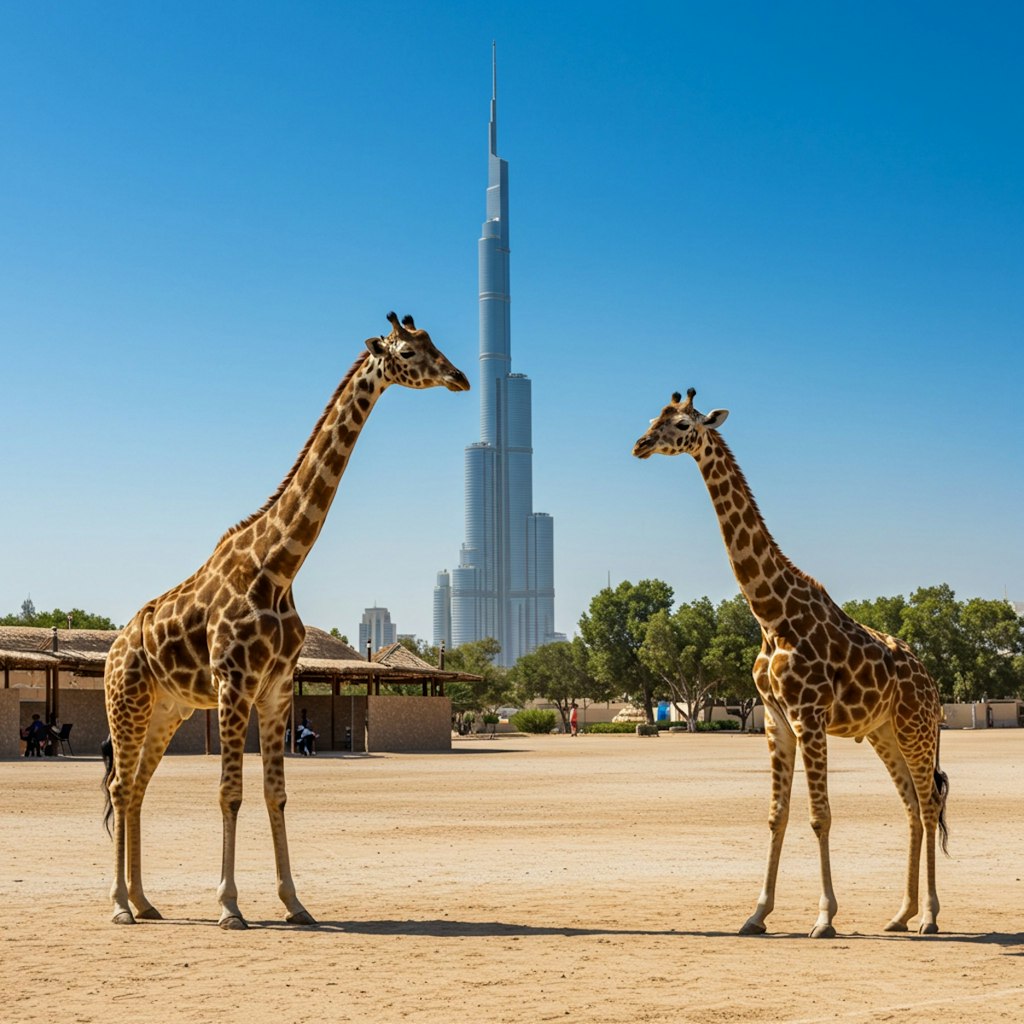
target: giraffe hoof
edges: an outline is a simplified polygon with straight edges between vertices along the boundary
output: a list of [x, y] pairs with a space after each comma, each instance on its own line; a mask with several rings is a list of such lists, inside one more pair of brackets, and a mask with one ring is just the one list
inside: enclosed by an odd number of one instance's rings
[[898, 920], [893, 920], [885, 926], [884, 930], [887, 932], [907, 932], [908, 930], [906, 923]]
[[135, 918], [131, 912], [126, 910], [114, 914], [112, 918], [112, 922], [119, 925], [132, 925], [136, 923]]
[[229, 916], [219, 920], [219, 927], [225, 930], [243, 930], [248, 929], [248, 925], [244, 919], [238, 916]]
[[288, 924], [304, 926], [314, 925], [317, 923], [313, 917], [307, 911], [304, 910], [287, 916], [285, 920]]
[[919, 934], [926, 935], [937, 934], [939, 931], [937, 924], [934, 922], [929, 922], [927, 923], [922, 923], [919, 930]]
[[163, 920], [163, 918], [159, 911], [154, 907], [151, 906], [146, 909], [138, 912], [136, 915], [136, 920]]
[[816, 925], [812, 930], [809, 937], [816, 939], [831, 939], [836, 937], [836, 932], [834, 928], [830, 923], [826, 925]]
[[765, 934], [766, 930], [765, 925], [759, 923], [748, 921], [741, 928], [738, 934], [743, 935], [760, 935]]

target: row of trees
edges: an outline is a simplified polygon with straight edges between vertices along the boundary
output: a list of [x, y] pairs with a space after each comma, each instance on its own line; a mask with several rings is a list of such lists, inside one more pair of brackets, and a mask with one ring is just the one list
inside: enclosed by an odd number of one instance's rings
[[[446, 666], [484, 676], [480, 684], [455, 684], [449, 688], [456, 711], [486, 710], [509, 704], [520, 706], [538, 698], [554, 704], [565, 721], [572, 700], [597, 702], [625, 698], [642, 708], [652, 722], [657, 701], [671, 700], [692, 730], [715, 703], [726, 703], [745, 722], [758, 699], [750, 672], [761, 643], [760, 629], [741, 594], [716, 605], [706, 597], [674, 606], [673, 588], [661, 580], [642, 580], [635, 584], [626, 581], [597, 593], [579, 623], [579, 635], [570, 642], [547, 645], [520, 659], [511, 670], [501, 670], [492, 663], [499, 650], [493, 639], [465, 645], [448, 653]], [[858, 621], [908, 641], [937, 682], [943, 702], [1024, 697], [1024, 620], [1008, 602], [975, 598], [960, 602], [947, 584], [918, 589], [908, 599], [901, 595], [845, 603], [844, 610]], [[417, 652], [436, 663], [437, 650], [419, 644]]]
[[[510, 671], [493, 664], [500, 648], [493, 638], [467, 644], [446, 653], [446, 668], [480, 676], [480, 682], [448, 684], [454, 712], [490, 711], [505, 705], [523, 706], [536, 698], [553, 703], [566, 721], [571, 701], [601, 702], [624, 698], [640, 706], [652, 722], [657, 701], [670, 700], [693, 728], [715, 702], [726, 702], [745, 722], [757, 699], [750, 672], [760, 646], [760, 630], [741, 594], [715, 605], [707, 596], [675, 606], [672, 587], [660, 580], [643, 580], [600, 590], [579, 621], [579, 635], [571, 641], [546, 645], [521, 658]], [[947, 584], [918, 589], [908, 599], [901, 595], [845, 603], [844, 610], [859, 622], [908, 641], [936, 681], [944, 702], [1024, 696], [1024, 620], [1008, 602], [975, 598], [960, 602]], [[111, 619], [78, 609], [37, 612], [30, 598], [25, 600], [20, 614], [0, 617], [0, 625], [67, 626], [69, 613], [75, 628], [116, 629]], [[438, 650], [422, 643], [407, 642], [426, 661], [437, 664]]]
[[58, 607], [50, 611], [37, 611], [30, 597], [22, 603], [20, 615], [12, 613], [0, 617], [0, 626], [56, 627], [67, 630], [70, 621], [72, 628], [81, 629], [114, 630], [119, 627], [107, 617], [75, 608], [66, 611]]

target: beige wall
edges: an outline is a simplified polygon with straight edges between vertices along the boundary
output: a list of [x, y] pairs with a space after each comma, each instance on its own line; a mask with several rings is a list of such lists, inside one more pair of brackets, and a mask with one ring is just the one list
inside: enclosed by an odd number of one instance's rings
[[[354, 752], [365, 752], [369, 733], [371, 751], [451, 750], [451, 703], [448, 698], [380, 696], [363, 696], [295, 695], [295, 722], [304, 707], [320, 737], [317, 749], [343, 751], [349, 738]], [[76, 756], [97, 756], [108, 731], [103, 691], [60, 689], [59, 712], [60, 722], [73, 724], [69, 743]], [[43, 700], [22, 700], [33, 691], [0, 688], [0, 757], [17, 757], [23, 749], [18, 730], [30, 721], [32, 713], [45, 714]], [[206, 748], [207, 717], [209, 713], [210, 754], [220, 754], [216, 711], [196, 710], [180, 727], [168, 749], [169, 754], [203, 754]], [[251, 715], [245, 751], [259, 752], [258, 715]]]
[[442, 751], [451, 749], [451, 700], [445, 697], [371, 696], [368, 699], [368, 747], [370, 751]]
[[18, 691], [11, 689], [0, 689], [0, 757], [6, 758], [18, 756], [22, 751], [22, 743], [20, 739], [20, 728], [22, 728], [20, 698]]

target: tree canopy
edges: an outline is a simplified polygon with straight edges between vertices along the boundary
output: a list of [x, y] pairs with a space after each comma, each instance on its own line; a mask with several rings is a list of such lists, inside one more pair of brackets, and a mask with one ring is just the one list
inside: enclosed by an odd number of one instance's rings
[[673, 589], [662, 580], [642, 580], [635, 585], [625, 580], [615, 588], [604, 588], [592, 600], [588, 610], [579, 621], [580, 634], [587, 649], [590, 668], [596, 678], [616, 692], [622, 692], [643, 708], [649, 722], [654, 722], [654, 696], [662, 682], [658, 676], [640, 657], [649, 622], [659, 611], [669, 611], [673, 600]]
[[20, 614], [8, 614], [0, 618], [0, 625], [11, 626], [23, 626], [65, 629], [69, 628], [69, 615], [71, 622], [71, 628], [103, 630], [115, 630], [119, 628], [112, 620], [105, 616], [78, 608], [67, 610], [57, 607], [50, 611], [37, 611], [30, 597], [22, 603]]
[[514, 683], [516, 704], [523, 705], [538, 698], [554, 703], [566, 725], [569, 709], [573, 701], [604, 701], [612, 699], [615, 689], [607, 683], [597, 679], [590, 671], [588, 651], [581, 638], [577, 637], [570, 642], [558, 642], [544, 645], [519, 659], [509, 673], [510, 682]]
[[843, 607], [846, 612], [859, 621], [905, 640], [916, 653], [937, 683], [943, 702], [1024, 696], [1024, 620], [1007, 601], [976, 598], [961, 602], [947, 583], [917, 589], [907, 601], [901, 596], [846, 603]]

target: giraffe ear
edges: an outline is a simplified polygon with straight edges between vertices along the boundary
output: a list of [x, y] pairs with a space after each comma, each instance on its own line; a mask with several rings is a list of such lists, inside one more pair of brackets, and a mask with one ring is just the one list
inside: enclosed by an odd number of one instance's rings
[[717, 430], [727, 418], [730, 412], [725, 409], [715, 409], [707, 413], [703, 418], [704, 427], [709, 427]]
[[366, 339], [365, 344], [370, 353], [376, 356], [380, 357], [384, 355], [386, 350], [383, 337], [375, 336]]

